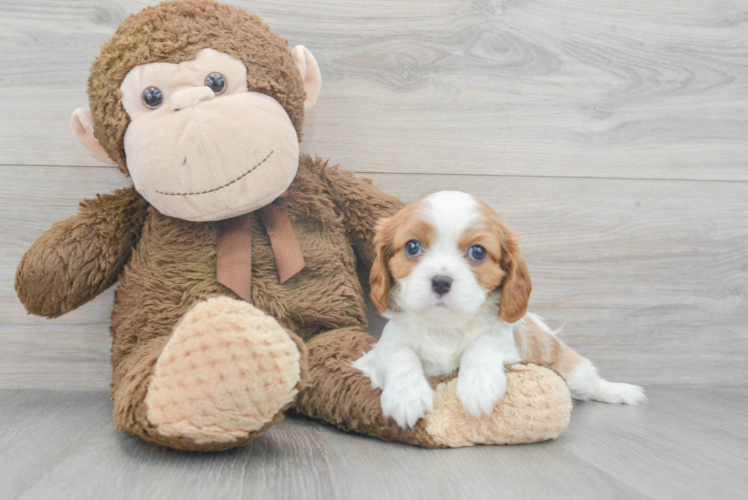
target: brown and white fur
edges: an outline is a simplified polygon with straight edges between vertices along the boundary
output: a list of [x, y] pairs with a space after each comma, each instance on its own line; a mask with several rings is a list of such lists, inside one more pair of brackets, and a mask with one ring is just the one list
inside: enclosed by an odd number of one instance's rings
[[[491, 413], [506, 391], [505, 365], [521, 362], [535, 363], [552, 369], [564, 378], [574, 398], [612, 403], [639, 404], [646, 402], [644, 391], [639, 386], [609, 382], [601, 378], [593, 364], [556, 338], [553, 331], [536, 315], [527, 312], [531, 283], [526, 263], [519, 250], [516, 237], [489, 206], [470, 195], [461, 192], [443, 191], [428, 196], [406, 207], [392, 217], [382, 221], [375, 239], [377, 255], [370, 274], [371, 296], [376, 307], [389, 320], [375, 348], [352, 364], [369, 378], [375, 388], [382, 388], [381, 404], [385, 415], [393, 418], [402, 428], [411, 427], [433, 407], [433, 391], [426, 378], [452, 373], [459, 368], [457, 395], [465, 409], [475, 417]], [[472, 250], [475, 245], [485, 250]]]

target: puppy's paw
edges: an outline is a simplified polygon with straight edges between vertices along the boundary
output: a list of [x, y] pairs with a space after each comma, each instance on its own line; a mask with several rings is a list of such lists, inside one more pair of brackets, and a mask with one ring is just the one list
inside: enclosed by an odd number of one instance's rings
[[426, 379], [422, 378], [417, 383], [399, 386], [385, 385], [381, 398], [381, 406], [385, 416], [393, 418], [398, 425], [403, 429], [412, 428], [427, 412], [433, 408], [434, 392]]
[[647, 398], [643, 389], [638, 386], [625, 383], [612, 383], [602, 379], [597, 382], [596, 387], [589, 399], [612, 404], [618, 404], [639, 405], [647, 403]]
[[465, 370], [460, 372], [457, 379], [456, 394], [465, 409], [474, 417], [479, 418], [483, 415], [487, 415], [492, 413], [495, 406], [503, 397], [506, 391], [507, 383], [506, 376], [503, 369], [494, 373], [480, 370]]

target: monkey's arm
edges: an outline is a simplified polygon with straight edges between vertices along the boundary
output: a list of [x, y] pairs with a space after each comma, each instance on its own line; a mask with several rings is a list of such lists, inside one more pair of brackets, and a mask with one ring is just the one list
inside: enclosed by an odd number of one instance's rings
[[56, 223], [36, 240], [20, 261], [16, 275], [16, 292], [29, 313], [51, 318], [59, 316], [76, 308], [93, 298], [114, 283], [127, 262], [138, 239], [147, 213], [147, 204], [132, 186], [92, 199], [81, 202], [79, 212], [70, 218]]
[[352, 172], [329, 166], [324, 163], [320, 172], [330, 191], [338, 208], [342, 212], [351, 242], [357, 252], [361, 264], [368, 272], [374, 260], [376, 253], [373, 240], [379, 221], [393, 215], [405, 205], [395, 197], [387, 194], [375, 187], [370, 179], [356, 177]]

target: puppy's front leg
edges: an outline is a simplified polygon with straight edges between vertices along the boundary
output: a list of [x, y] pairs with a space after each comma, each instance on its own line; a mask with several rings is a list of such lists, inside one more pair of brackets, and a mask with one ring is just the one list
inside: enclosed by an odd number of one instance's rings
[[382, 387], [381, 404], [384, 415], [393, 418], [401, 428], [406, 429], [415, 425], [433, 406], [433, 391], [425, 375], [422, 364], [415, 352], [408, 347], [388, 344], [383, 335], [383, 340], [371, 351], [355, 362], [353, 366], [363, 371], [366, 376], [371, 380], [374, 388]]
[[520, 358], [513, 343], [500, 337], [486, 334], [477, 338], [464, 352], [461, 360], [456, 389], [457, 396], [465, 409], [474, 417], [479, 418], [483, 415], [492, 413], [495, 406], [504, 396], [506, 389], [507, 381], [503, 365], [518, 362]]
[[424, 373], [421, 361], [413, 351], [405, 347], [397, 347], [389, 356], [390, 360], [384, 378], [384, 386], [381, 399], [382, 409], [385, 415], [394, 419], [401, 428], [414, 427], [417, 421], [423, 417], [433, 406], [433, 391]]

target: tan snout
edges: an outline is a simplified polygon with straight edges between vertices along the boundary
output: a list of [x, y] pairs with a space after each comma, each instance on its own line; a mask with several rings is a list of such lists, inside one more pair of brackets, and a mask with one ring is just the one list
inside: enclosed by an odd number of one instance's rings
[[[253, 92], [241, 92], [213, 97], [212, 91], [183, 88], [171, 95], [176, 102], [167, 102], [165, 110], [146, 113], [133, 120], [127, 128], [124, 140], [129, 171], [136, 189], [155, 208], [165, 215], [191, 221], [215, 221], [237, 216], [263, 207], [274, 200], [289, 187], [297, 171], [299, 158], [298, 139], [294, 126], [284, 108], [273, 97]], [[179, 107], [179, 100], [187, 104], [181, 111], [171, 111], [172, 106]], [[200, 101], [201, 96], [210, 98]]]
[[193, 87], [176, 92], [171, 97], [171, 108], [175, 111], [188, 107], [193, 106], [202, 101], [215, 98], [215, 94], [208, 86], [202, 86], [198, 87]]

